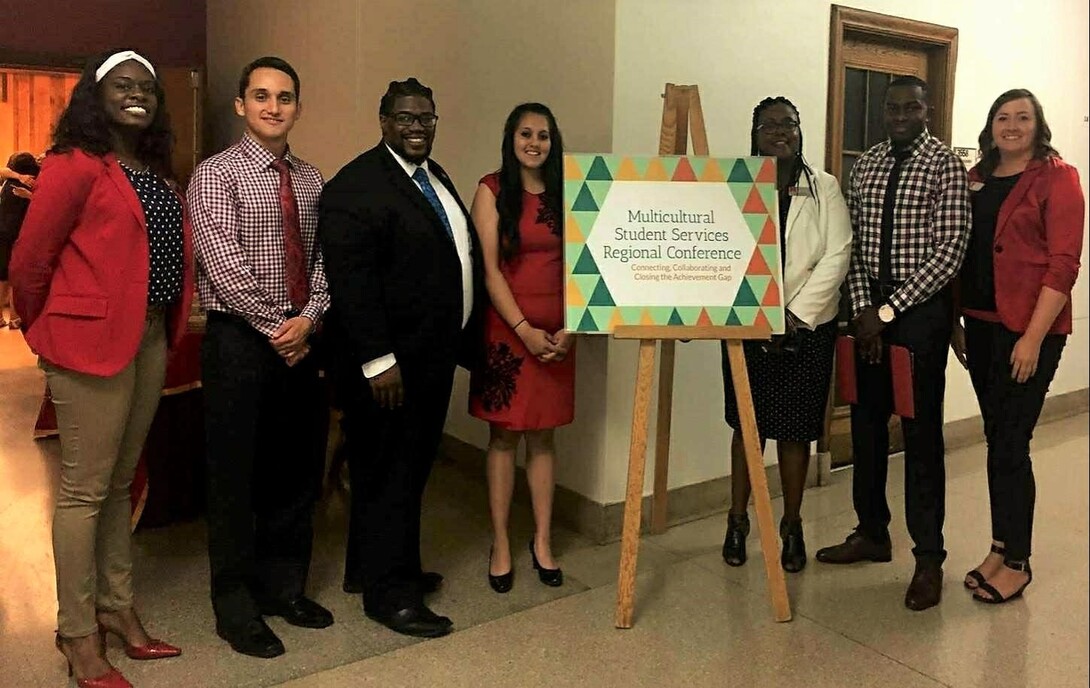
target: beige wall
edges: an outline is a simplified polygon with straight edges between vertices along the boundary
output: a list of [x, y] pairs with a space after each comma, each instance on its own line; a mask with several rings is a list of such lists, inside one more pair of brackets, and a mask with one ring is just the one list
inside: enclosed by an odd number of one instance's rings
[[[378, 142], [377, 104], [389, 81], [414, 75], [434, 90], [440, 122], [433, 156], [450, 172], [467, 206], [480, 177], [499, 166], [501, 129], [508, 112], [518, 103], [533, 99], [549, 105], [558, 118], [568, 151], [600, 151], [611, 147], [614, 64], [614, 2], [610, 0], [418, 0], [409, 4], [391, 0], [312, 0], [302, 3], [279, 0], [217, 0], [208, 6], [209, 121], [212, 127], [212, 150], [219, 150], [239, 136], [242, 128], [231, 107], [241, 66], [260, 55], [274, 54], [289, 60], [301, 75], [303, 116], [290, 138], [294, 150], [330, 176], [353, 157]], [[597, 467], [605, 454], [601, 420], [605, 410], [605, 341], [582, 345], [578, 353], [577, 424], [560, 435], [560, 452], [571, 459], [560, 464], [558, 479], [582, 494], [595, 495], [603, 489]], [[487, 426], [465, 414], [468, 378], [459, 370], [446, 432], [482, 447], [487, 441]]]

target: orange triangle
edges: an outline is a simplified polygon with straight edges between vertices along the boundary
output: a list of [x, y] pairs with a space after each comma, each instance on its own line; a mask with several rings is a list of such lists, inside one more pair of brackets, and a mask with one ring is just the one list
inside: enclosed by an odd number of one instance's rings
[[778, 234], [777, 229], [770, 217], [766, 222], [762, 229], [762, 232], [758, 241], [758, 244], [763, 245], [773, 245], [777, 243]]
[[755, 248], [754, 252], [746, 272], [747, 275], [771, 275], [772, 273], [759, 248]]
[[672, 181], [696, 182], [696, 177], [691, 165], [686, 157], [681, 157], [673, 176]]
[[669, 181], [665, 170], [661, 162], [657, 157], [650, 160], [650, 161], [644, 177], [643, 176], [644, 181]]
[[639, 181], [641, 178], [631, 158], [625, 156], [621, 161], [617, 169], [613, 175], [614, 181]]
[[726, 178], [722, 170], [715, 159], [709, 159], [705, 167], [700, 176], [699, 180], [703, 182], [724, 182]]
[[700, 313], [696, 322], [696, 326], [711, 326], [714, 324], [706, 310], [707, 309], [702, 308]]
[[585, 238], [577, 221], [573, 214], [568, 213], [565, 225], [565, 241], [575, 243], [585, 243]]
[[644, 308], [641, 314], [640, 321], [640, 325], [656, 325], [648, 309]]
[[584, 175], [578, 164], [576, 162], [572, 157], [565, 156], [564, 161], [564, 177], [565, 181], [580, 181], [584, 179]]
[[752, 187], [747, 199], [742, 209], [742, 213], [767, 213], [768, 211], [762, 199], [755, 186]]
[[758, 311], [758, 312], [753, 323], [754, 327], [762, 328], [766, 328], [767, 330], [772, 331], [771, 323], [770, 322], [764, 313], [763, 309]]
[[773, 183], [777, 182], [775, 168], [772, 158], [765, 160], [754, 181], [757, 183]]
[[777, 283], [774, 281], [770, 281], [761, 304], [763, 306], [775, 306], [779, 304], [780, 298], [779, 289]]
[[574, 279], [569, 279], [567, 283], [566, 296], [566, 303], [568, 306], [581, 307], [586, 307], [586, 301]]

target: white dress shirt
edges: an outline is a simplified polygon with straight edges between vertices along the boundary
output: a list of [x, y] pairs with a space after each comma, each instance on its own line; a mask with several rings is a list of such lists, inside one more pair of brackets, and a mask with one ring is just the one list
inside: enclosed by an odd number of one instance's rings
[[[418, 167], [423, 167], [427, 173], [430, 182], [443, 207], [451, 229], [462, 270], [462, 281], [463, 307], [462, 328], [466, 325], [472, 311], [473, 301], [473, 269], [471, 251], [472, 243], [470, 238], [468, 221], [457, 201], [447, 188], [431, 171], [426, 160], [420, 166], [406, 160], [387, 145], [387, 148], [411, 180]], [[366, 378], [371, 379], [391, 368], [397, 363], [395, 356], [392, 352], [363, 364], [362, 369]], [[421, 188], [414, 178], [412, 183]]]

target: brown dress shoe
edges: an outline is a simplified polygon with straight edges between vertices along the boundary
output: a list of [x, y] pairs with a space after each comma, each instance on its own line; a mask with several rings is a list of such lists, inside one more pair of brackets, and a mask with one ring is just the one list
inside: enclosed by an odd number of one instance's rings
[[914, 574], [905, 596], [905, 605], [909, 610], [921, 611], [937, 605], [941, 600], [943, 575], [943, 571], [940, 565], [936, 564], [917, 562]]
[[854, 530], [843, 543], [819, 549], [814, 557], [820, 562], [832, 564], [850, 564], [862, 561], [879, 562], [891, 562], [891, 545], [890, 541], [881, 542], [870, 539], [858, 530]]

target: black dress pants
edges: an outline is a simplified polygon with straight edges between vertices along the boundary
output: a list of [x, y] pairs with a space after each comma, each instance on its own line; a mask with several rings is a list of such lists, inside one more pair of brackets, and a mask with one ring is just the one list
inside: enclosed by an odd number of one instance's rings
[[423, 602], [418, 580], [422, 571], [420, 551], [421, 509], [423, 493], [436, 455], [444, 426], [453, 383], [455, 363], [438, 364], [399, 359], [405, 394], [403, 406], [392, 410], [381, 409], [371, 398], [369, 387], [363, 387], [361, 396], [345, 408], [350, 441], [348, 446], [350, 474], [352, 485], [352, 503], [346, 559], [346, 578], [363, 581], [363, 605], [367, 611], [386, 613]]
[[1031, 538], [1035, 501], [1035, 483], [1029, 445], [1049, 387], [1057, 369], [1066, 340], [1066, 335], [1048, 335], [1042, 340], [1036, 373], [1023, 384], [1011, 379], [1011, 353], [1021, 335], [1007, 329], [1001, 324], [965, 317], [968, 367], [983, 419], [987, 444], [987, 467], [993, 539], [1005, 543], [1007, 560], [1023, 561], [1031, 555]]
[[915, 417], [901, 419], [905, 448], [905, 491], [907, 528], [915, 544], [913, 552], [917, 559], [941, 564], [946, 555], [942, 533], [945, 511], [945, 477], [943, 423], [943, 403], [945, 388], [945, 374], [952, 323], [952, 303], [949, 290], [945, 289], [929, 300], [908, 309], [883, 330], [882, 336], [885, 346], [881, 363], [873, 365], [856, 358], [858, 403], [851, 407], [851, 425], [854, 462], [853, 501], [861, 531], [873, 540], [884, 542], [889, 540], [888, 528], [891, 517], [886, 495], [889, 449], [888, 424], [893, 410], [891, 373], [888, 344], [906, 346], [913, 354]]
[[201, 353], [207, 451], [207, 507], [212, 603], [218, 622], [236, 626], [258, 616], [260, 598], [287, 600], [303, 594], [311, 559], [313, 506], [320, 491], [324, 458], [322, 443], [328, 412], [315, 361], [310, 355], [290, 369], [270, 345], [267, 338], [238, 317], [210, 311]]

